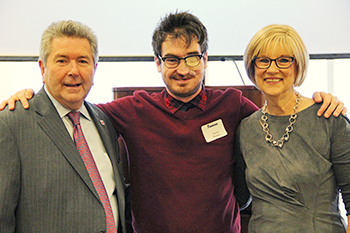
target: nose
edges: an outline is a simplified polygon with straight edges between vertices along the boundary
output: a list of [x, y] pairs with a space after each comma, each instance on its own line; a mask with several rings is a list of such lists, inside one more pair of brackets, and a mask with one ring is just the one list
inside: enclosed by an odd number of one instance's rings
[[279, 68], [277, 66], [276, 61], [272, 61], [270, 67], [266, 70], [269, 72], [278, 72], [279, 70]]
[[191, 70], [185, 62], [185, 60], [180, 60], [180, 62], [177, 68], [177, 73], [181, 75], [187, 75], [190, 71]]
[[79, 75], [79, 69], [77, 63], [75, 61], [71, 61], [73, 62], [70, 62], [69, 71], [68, 70], [68, 75], [71, 76], [75, 77]]

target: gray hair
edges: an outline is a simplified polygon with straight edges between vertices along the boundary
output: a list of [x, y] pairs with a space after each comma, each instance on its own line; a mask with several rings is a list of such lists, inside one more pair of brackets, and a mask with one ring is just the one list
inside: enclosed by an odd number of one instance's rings
[[54, 22], [43, 32], [40, 45], [40, 58], [46, 66], [47, 58], [51, 51], [51, 43], [53, 39], [60, 37], [74, 37], [78, 38], [87, 39], [91, 46], [91, 50], [93, 57], [95, 66], [98, 61], [98, 41], [97, 37], [91, 28], [79, 22], [70, 20], [64, 21]]

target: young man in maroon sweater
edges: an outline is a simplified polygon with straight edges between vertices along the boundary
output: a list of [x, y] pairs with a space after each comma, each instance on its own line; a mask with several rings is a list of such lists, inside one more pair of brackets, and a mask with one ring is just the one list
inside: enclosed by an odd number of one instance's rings
[[[207, 53], [208, 41], [206, 28], [195, 16], [186, 12], [167, 15], [160, 23], [154, 32], [152, 45], [158, 70], [161, 74], [166, 87], [161, 93], [148, 94], [144, 91], [136, 91], [133, 96], [121, 98], [106, 104], [98, 105], [112, 121], [124, 139], [129, 151], [130, 181], [132, 189], [131, 194], [134, 231], [138, 233], [165, 233], [169, 232], [180, 233], [214, 233], [240, 232], [240, 215], [236, 197], [234, 196], [233, 171], [234, 156], [233, 141], [236, 129], [240, 121], [258, 109], [252, 102], [242, 96], [240, 91], [231, 88], [225, 91], [206, 89], [203, 85], [204, 72], [207, 65]], [[341, 102], [335, 114], [339, 114], [344, 107]], [[250, 197], [241, 197], [243, 206]], [[332, 104], [329, 110], [335, 109]]]
[[[217, 233], [240, 232], [240, 217], [238, 204], [234, 195], [233, 174], [234, 153], [233, 148], [233, 141], [236, 129], [240, 121], [258, 109], [251, 101], [244, 97], [240, 91], [230, 88], [225, 91], [206, 89], [203, 85], [204, 72], [207, 65], [207, 55], [208, 41], [206, 28], [194, 15], [184, 12], [167, 15], [154, 31], [152, 43], [156, 64], [166, 86], [162, 92], [149, 95], [144, 91], [136, 91], [133, 96], [122, 98], [106, 104], [98, 105], [112, 121], [124, 139], [129, 150], [130, 179], [132, 191], [131, 196], [134, 228], [137, 233], [151, 232], [156, 233], [172, 232], [177, 233]], [[242, 207], [250, 197], [240, 197]]]

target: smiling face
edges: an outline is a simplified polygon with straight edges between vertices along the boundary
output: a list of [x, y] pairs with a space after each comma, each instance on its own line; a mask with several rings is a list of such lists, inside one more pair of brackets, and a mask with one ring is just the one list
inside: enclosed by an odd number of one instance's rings
[[57, 37], [52, 40], [50, 54], [48, 55], [46, 64], [44, 64], [42, 60], [39, 60], [43, 80], [50, 94], [61, 104], [68, 109], [75, 110], [79, 109], [82, 105], [93, 83], [94, 74], [96, 69], [93, 58], [90, 44], [88, 40], [75, 37]]
[[[295, 92], [293, 85], [295, 81], [297, 72], [296, 69], [296, 63], [294, 62], [291, 67], [285, 69], [281, 69], [277, 67], [275, 62], [272, 62], [269, 68], [265, 69], [260, 69], [255, 66], [255, 81], [258, 88], [267, 96], [277, 96], [282, 97], [287, 94], [288, 95]], [[267, 57], [273, 59], [284, 56], [292, 56], [282, 46], [279, 45], [275, 46], [268, 46], [262, 53], [257, 56], [261, 57]]]
[[[179, 66], [173, 69], [170, 69], [165, 66], [163, 62], [160, 62], [158, 58], [155, 57], [156, 64], [158, 70], [161, 74], [167, 90], [170, 95], [175, 98], [183, 102], [187, 102], [194, 98], [201, 91], [204, 75], [205, 69], [207, 66], [207, 54], [200, 60], [199, 66], [191, 67], [187, 66], [183, 59], [181, 60]], [[162, 44], [161, 57], [175, 57], [182, 58], [191, 55], [198, 55], [202, 54], [200, 46], [197, 39], [193, 39], [189, 47], [187, 45], [183, 38], [178, 38], [174, 39], [168, 36]]]

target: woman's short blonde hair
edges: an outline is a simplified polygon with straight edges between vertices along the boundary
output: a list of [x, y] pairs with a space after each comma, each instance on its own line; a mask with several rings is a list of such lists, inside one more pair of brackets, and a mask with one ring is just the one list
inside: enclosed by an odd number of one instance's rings
[[296, 78], [294, 84], [296, 86], [300, 86], [305, 79], [307, 72], [309, 60], [309, 55], [306, 48], [304, 43], [300, 36], [295, 29], [290, 26], [286, 25], [273, 24], [265, 27], [258, 31], [253, 37], [248, 44], [245, 51], [244, 56], [244, 63], [247, 74], [251, 81], [256, 85], [255, 78], [255, 67], [253, 59], [263, 53], [266, 53], [268, 48], [280, 46], [288, 52], [290, 56], [295, 58], [296, 70]]

